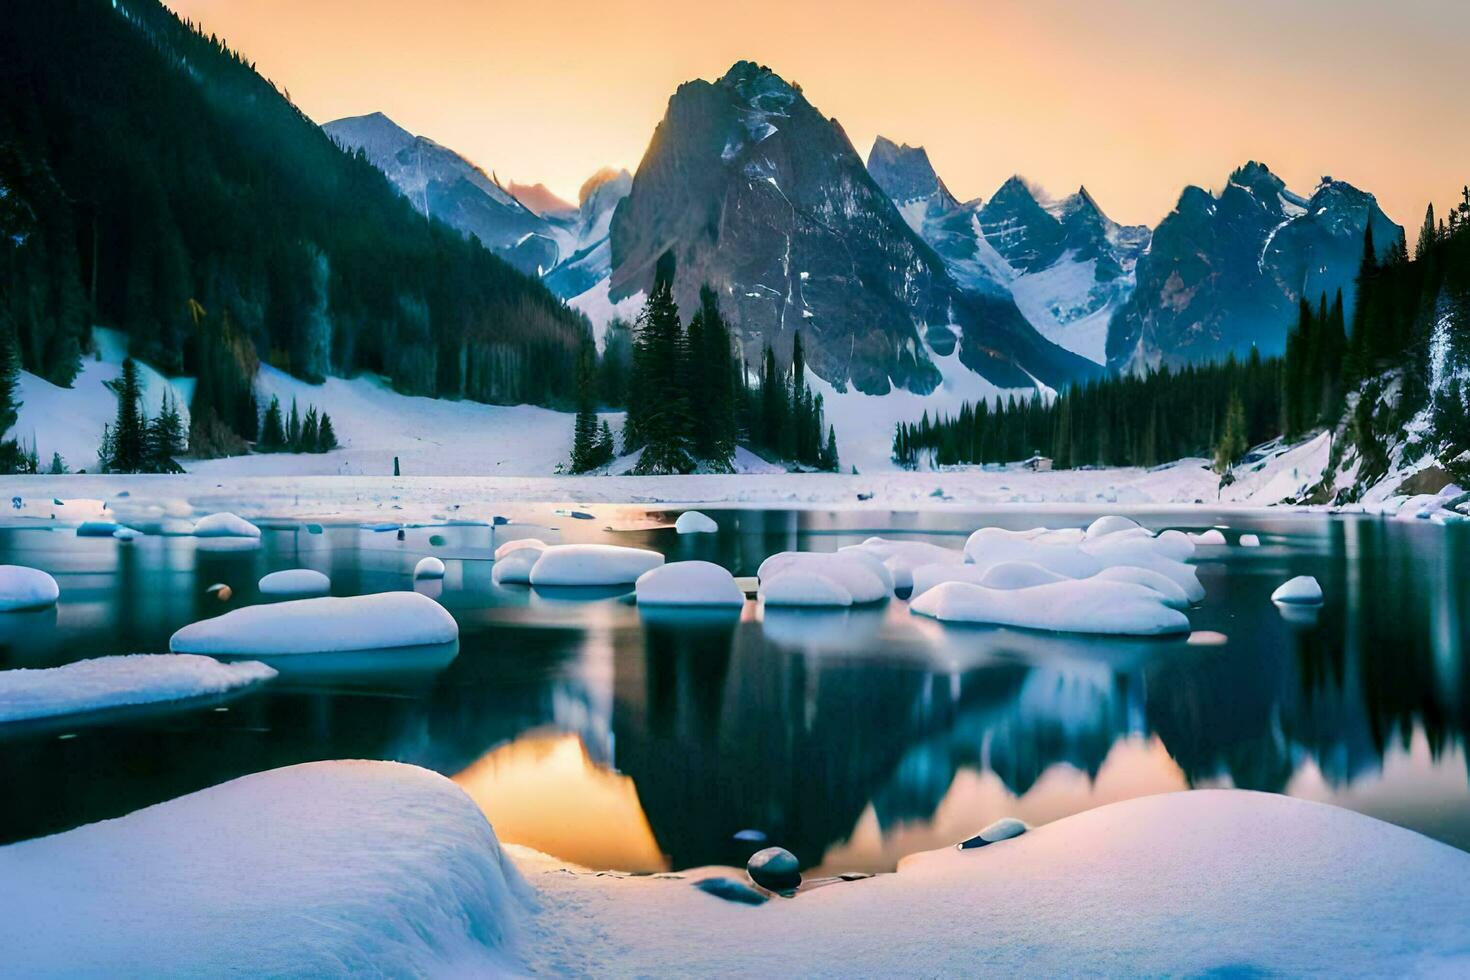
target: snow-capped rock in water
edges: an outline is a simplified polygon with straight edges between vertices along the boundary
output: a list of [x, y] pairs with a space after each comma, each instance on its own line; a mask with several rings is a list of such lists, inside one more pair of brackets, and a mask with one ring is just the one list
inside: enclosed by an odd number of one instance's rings
[[0, 671], [0, 723], [86, 713], [115, 708], [181, 700], [220, 694], [275, 678], [277, 671], [257, 661], [223, 663], [208, 657], [183, 654], [138, 654], [102, 657], [45, 669], [15, 669]]
[[989, 201], [958, 202], [936, 175], [922, 147], [899, 146], [880, 135], [871, 150], [867, 167], [911, 228], [935, 250], [958, 285], [970, 293], [1011, 298], [1032, 326], [1050, 341], [1099, 364], [1104, 361], [1108, 320], [1132, 291], [1134, 265], [1149, 242], [1148, 228], [1119, 226], [1103, 213], [1085, 188], [1060, 203], [1041, 198], [1019, 177], [1010, 178]]
[[331, 581], [327, 575], [312, 569], [299, 568], [272, 572], [259, 579], [258, 588], [261, 593], [267, 595], [324, 596], [331, 592]]
[[1244, 533], [1239, 536], [1238, 543], [1240, 547], [1244, 547], [1253, 548], [1262, 546], [1258, 535], [1251, 533]]
[[1128, 517], [1117, 515], [1105, 515], [1094, 520], [1085, 530], [1085, 539], [1092, 540], [1111, 534], [1142, 529], [1140, 524]]
[[504, 854], [482, 812], [453, 782], [426, 770], [390, 762], [314, 762], [250, 775], [112, 820], [0, 849], [0, 878], [15, 901], [0, 900], [0, 941], [8, 973], [37, 976], [63, 970], [76, 975], [207, 976], [232, 971], [254, 976], [391, 975], [395, 976], [504, 975], [515, 972], [522, 922], [535, 898]]
[[713, 519], [698, 511], [686, 511], [677, 518], [675, 524], [675, 531], [680, 534], [703, 533], [717, 533], [719, 529], [718, 525]]
[[790, 570], [768, 581], [762, 580], [759, 586], [758, 597], [767, 606], [849, 607], [855, 602], [852, 593], [840, 583], [827, 576], [808, 571]]
[[1185, 589], [1173, 578], [1154, 570], [1132, 565], [1115, 565], [1103, 569], [1092, 577], [1097, 580], [1128, 582], [1140, 585], [1157, 592], [1165, 604], [1175, 609], [1184, 610], [1190, 608], [1191, 600]]
[[1219, 529], [1212, 528], [1205, 531], [1189, 534], [1189, 538], [1197, 545], [1218, 546], [1222, 546], [1227, 543], [1223, 534]]
[[748, 874], [755, 883], [772, 891], [788, 891], [796, 889], [801, 883], [800, 866], [796, 857], [788, 850], [778, 847], [768, 847], [757, 852], [748, 859], [746, 866]]
[[549, 546], [541, 550], [529, 573], [529, 584], [537, 586], [608, 586], [634, 583], [643, 573], [664, 563], [662, 554], [644, 549], [602, 544], [569, 544]]
[[1271, 598], [1276, 603], [1299, 605], [1319, 605], [1325, 600], [1319, 583], [1313, 576], [1303, 575], [1292, 578], [1273, 591]]
[[[1070, 580], [1069, 576], [1052, 571], [1033, 562], [1023, 561], [1004, 561], [984, 568], [973, 565], [969, 566], [969, 574], [979, 574], [977, 579], [964, 578], [958, 581], [973, 581], [989, 589], [1012, 590]], [[926, 582], [926, 592], [939, 582]]]
[[417, 562], [413, 571], [414, 580], [427, 579], [441, 579], [445, 576], [446, 568], [443, 561], [433, 556], [425, 556]]
[[1159, 593], [1142, 585], [1091, 578], [1005, 590], [964, 582], [946, 582], [933, 587], [911, 602], [910, 611], [946, 622], [965, 622], [1066, 632], [1126, 635], [1157, 635], [1189, 632], [1190, 624], [1185, 614], [1166, 605]]
[[1016, 818], [1006, 817], [996, 821], [985, 828], [978, 834], [958, 844], [957, 848], [961, 850], [969, 850], [1021, 836], [1030, 829], [1027, 824]]
[[495, 553], [495, 560], [492, 570], [492, 580], [498, 584], [529, 584], [531, 569], [548, 545], [539, 539], [528, 538], [510, 541], [498, 547]]
[[[859, 551], [841, 551], [836, 553], [796, 552], [781, 552], [770, 556], [763, 561], [757, 572], [761, 585], [760, 595], [769, 603], [790, 604], [824, 604], [817, 602], [793, 602], [787, 597], [800, 593], [788, 586], [773, 590], [767, 586], [774, 586], [786, 575], [797, 574], [825, 579], [837, 586], [837, 590], [825, 590], [836, 596], [846, 593], [850, 603], [862, 604], [881, 601], [891, 596], [894, 584], [886, 567], [873, 555]], [[838, 601], [834, 605], [849, 604]]]
[[130, 527], [118, 527], [112, 534], [113, 538], [121, 542], [131, 542], [142, 536], [142, 532]]
[[1330, 300], [1341, 287], [1350, 322], [1366, 225], [1371, 219], [1376, 249], [1385, 254], [1403, 239], [1403, 230], [1384, 215], [1372, 195], [1326, 176], [1309, 197], [1295, 194], [1262, 163], [1250, 162], [1234, 172], [1218, 195], [1193, 185], [1184, 189], [1174, 210], [1154, 229], [1150, 250], [1137, 261], [1135, 291], [1114, 317], [1107, 332], [1107, 364], [1127, 368], [1223, 359], [1228, 352], [1244, 359], [1254, 347], [1264, 356], [1283, 353], [1288, 327], [1295, 323], [1298, 300], [1315, 301], [1325, 292]]
[[931, 564], [958, 565], [964, 563], [963, 551], [945, 548], [928, 542], [898, 541], [871, 536], [860, 545], [845, 546], [839, 549], [839, 553], [857, 552], [871, 555], [879, 560], [891, 574], [894, 588], [910, 590], [913, 586], [913, 571], [918, 567]]
[[251, 655], [276, 655], [360, 651], [443, 644], [457, 640], [459, 628], [451, 615], [435, 601], [415, 592], [389, 592], [358, 596], [309, 598], [239, 609], [180, 628], [170, 639], [170, 649], [176, 653]]
[[232, 537], [257, 539], [261, 537], [261, 531], [257, 526], [229, 512], [221, 512], [208, 515], [195, 523], [193, 532], [196, 537], [207, 538], [227, 538]]
[[0, 565], [0, 613], [47, 608], [55, 604], [59, 596], [59, 588], [55, 579], [48, 573], [42, 570], [20, 565]]
[[1054, 387], [1092, 373], [1092, 364], [1048, 343], [1029, 325], [1008, 296], [965, 292], [908, 226], [859, 158], [841, 127], [810, 104], [801, 90], [763, 66], [741, 60], [716, 82], [690, 81], [677, 89], [612, 224], [610, 301], [650, 291], [658, 264], [667, 251], [674, 255], [674, 296], [683, 311], [695, 308], [702, 285], [714, 288], [739, 343], [753, 362], [767, 341], [787, 360], [796, 330], [801, 328], [809, 370], [837, 388], [882, 395], [894, 387], [929, 393], [941, 379], [932, 357], [958, 353], [965, 365], [1001, 387], [1032, 388], [1037, 380]]
[[746, 597], [729, 571], [719, 565], [705, 561], [683, 561], [668, 564], [649, 570], [638, 577], [635, 587], [637, 603], [641, 606], [743, 606]]

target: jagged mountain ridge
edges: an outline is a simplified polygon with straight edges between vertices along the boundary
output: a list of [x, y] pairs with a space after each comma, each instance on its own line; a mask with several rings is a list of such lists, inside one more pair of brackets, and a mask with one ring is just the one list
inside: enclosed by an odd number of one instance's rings
[[703, 284], [716, 289], [750, 362], [768, 342], [785, 356], [800, 328], [811, 368], [831, 383], [878, 395], [898, 386], [924, 393], [941, 380], [933, 359], [956, 351], [964, 364], [1000, 387], [1056, 386], [1090, 373], [1091, 365], [1037, 335], [1008, 297], [963, 291], [936, 252], [909, 227], [858, 156], [840, 125], [818, 113], [798, 87], [753, 62], [739, 62], [718, 80], [686, 82], [675, 92], [634, 178], [632, 191], [612, 217], [610, 298], [616, 300], [649, 290], [660, 256], [672, 251], [676, 263], [675, 296], [681, 307], [692, 307]]
[[1375, 197], [1346, 183], [1326, 176], [1309, 197], [1295, 194], [1263, 164], [1252, 161], [1232, 173], [1224, 189], [1215, 195], [1195, 185], [1184, 189], [1174, 210], [1156, 228], [1149, 252], [1138, 261], [1136, 290], [1110, 323], [1107, 346], [1108, 365], [1120, 369], [1221, 358], [1231, 353], [1244, 357], [1254, 347], [1264, 355], [1280, 354], [1299, 299], [1342, 290], [1346, 307], [1351, 311], [1366, 225], [1371, 221], [1380, 257], [1403, 240], [1403, 230], [1378, 208]]

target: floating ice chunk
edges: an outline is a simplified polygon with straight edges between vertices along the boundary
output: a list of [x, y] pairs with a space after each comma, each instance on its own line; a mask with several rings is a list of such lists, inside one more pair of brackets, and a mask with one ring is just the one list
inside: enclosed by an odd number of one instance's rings
[[1323, 593], [1319, 583], [1314, 577], [1307, 575], [1294, 577], [1277, 588], [1271, 595], [1272, 602], [1288, 604], [1316, 605], [1323, 603]]
[[998, 820], [989, 825], [978, 834], [958, 844], [958, 849], [967, 850], [985, 846], [1020, 836], [1030, 829], [1023, 821], [1009, 816]]
[[113, 532], [112, 537], [117, 540], [124, 542], [130, 542], [142, 536], [142, 533], [133, 528], [120, 526]]
[[258, 587], [261, 594], [276, 596], [286, 595], [305, 596], [325, 596], [331, 591], [331, 582], [328, 576], [316, 570], [302, 568], [278, 571], [267, 574], [259, 580]]
[[679, 516], [674, 524], [677, 534], [704, 533], [717, 533], [720, 527], [713, 519], [698, 511], [686, 511]]
[[911, 589], [913, 585], [913, 570], [920, 566], [930, 564], [962, 564], [964, 560], [963, 552], [926, 542], [888, 540], [880, 537], [871, 537], [859, 545], [843, 546], [838, 553], [865, 553], [877, 558], [889, 570], [894, 588]]
[[275, 669], [255, 661], [223, 663], [208, 657], [183, 654], [139, 654], [96, 658], [45, 669], [20, 669], [0, 671], [0, 723], [74, 714], [219, 694], [276, 677]]
[[1155, 539], [1155, 548], [1160, 554], [1178, 561], [1185, 561], [1194, 555], [1196, 550], [1195, 544], [1186, 533], [1178, 530], [1171, 529], [1161, 532]]
[[492, 568], [492, 581], [497, 584], [529, 584], [531, 570], [539, 559], [544, 548], [523, 547], [509, 552], [495, 561]]
[[1240, 547], [1260, 547], [1261, 543], [1259, 536], [1252, 533], [1244, 533], [1239, 536], [1238, 543]]
[[598, 544], [551, 545], [542, 550], [529, 575], [530, 584], [540, 586], [585, 586], [633, 583], [641, 574], [664, 563], [664, 557], [657, 552], [629, 547]]
[[852, 593], [840, 583], [814, 571], [788, 569], [768, 580], [762, 579], [759, 591], [760, 598], [768, 606], [799, 606], [842, 607], [851, 606], [854, 601]]
[[422, 558], [417, 562], [413, 571], [414, 580], [425, 579], [441, 579], [445, 576], [446, 568], [442, 560], [433, 556], [427, 556]]
[[261, 533], [258, 527], [232, 513], [222, 512], [209, 515], [197, 521], [194, 528], [195, 537], [226, 537], [259, 538]]
[[910, 611], [948, 622], [970, 622], [1068, 632], [1128, 635], [1153, 635], [1189, 632], [1190, 626], [1185, 614], [1164, 604], [1161, 595], [1139, 584], [1085, 578], [1005, 591], [963, 582], [941, 583], [911, 603]]
[[1184, 592], [1190, 603], [1202, 601], [1206, 592], [1199, 581], [1195, 567], [1164, 554], [1157, 539], [1145, 540], [1130, 538], [1124, 535], [1113, 535], [1085, 545], [1086, 553], [1100, 562], [1103, 567], [1120, 566], [1133, 566], [1152, 570], [1173, 580]]
[[691, 606], [743, 606], [745, 597], [731, 573], [720, 565], [705, 561], [683, 561], [660, 566], [643, 573], [636, 581], [636, 597], [638, 605]]
[[170, 650], [179, 653], [274, 655], [386, 649], [397, 647], [444, 644], [458, 639], [458, 627], [452, 616], [434, 600], [413, 592], [390, 592], [358, 596], [310, 598], [242, 608], [183, 627], [170, 638]]
[[505, 542], [496, 549], [494, 556], [497, 561], [517, 551], [528, 549], [539, 551], [548, 547], [547, 543], [537, 538], [522, 538]]
[[14, 565], [0, 565], [0, 612], [6, 612], [47, 608], [55, 604], [59, 596], [59, 588], [55, 579], [47, 572], [26, 566]]
[[1173, 608], [1183, 610], [1188, 608], [1191, 604], [1188, 594], [1173, 578], [1150, 569], [1128, 565], [1116, 565], [1104, 569], [1095, 576], [1099, 580], [1129, 582], [1147, 587], [1160, 594], [1165, 604]]
[[966, 560], [978, 566], [989, 567], [1003, 562], [1018, 561], [1030, 562], [1049, 570], [1071, 578], [1083, 578], [1094, 574], [1104, 567], [1104, 563], [1073, 545], [1043, 543], [1024, 533], [1019, 534], [996, 528], [982, 528], [973, 533], [966, 542], [965, 550]]
[[1118, 515], [1108, 515], [1097, 518], [1086, 528], [1085, 537], [1090, 540], [1099, 538], [1107, 535], [1129, 530], [1144, 530], [1140, 524], [1130, 518]]
[[771, 581], [790, 572], [800, 572], [823, 577], [840, 586], [850, 596], [850, 602], [859, 604], [879, 601], [891, 595], [893, 586], [891, 573], [875, 555], [861, 551], [843, 551], [838, 553], [816, 552], [781, 552], [767, 558], [760, 566], [757, 573], [763, 588]]
[[527, 972], [515, 945], [533, 897], [505, 855], [480, 809], [450, 780], [417, 767], [385, 762], [314, 762], [247, 776], [111, 820], [0, 849], [0, 881], [25, 901], [7, 901], [0, 933], [6, 972], [18, 975], [209, 976], [232, 970], [255, 976], [499, 976]]
[[1012, 590], [1070, 580], [1067, 576], [1049, 570], [1031, 562], [1016, 561], [1003, 562], [987, 567], [980, 576], [977, 584], [993, 589]]
[[956, 581], [980, 584], [993, 566], [969, 564], [952, 565], [948, 563], [920, 565], [913, 570], [910, 600], [916, 598], [935, 586], [950, 581]]
[[1223, 534], [1219, 529], [1212, 528], [1205, 531], [1197, 533], [1190, 533], [1189, 538], [1198, 545], [1222, 546], [1227, 543]]

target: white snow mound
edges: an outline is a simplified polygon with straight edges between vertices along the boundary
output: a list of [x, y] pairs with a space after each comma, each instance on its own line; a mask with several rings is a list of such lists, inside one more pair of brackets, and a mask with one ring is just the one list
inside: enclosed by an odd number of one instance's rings
[[170, 639], [170, 649], [177, 653], [272, 655], [354, 651], [443, 644], [458, 639], [458, 627], [452, 616], [434, 600], [415, 592], [388, 592], [358, 596], [309, 598], [239, 609], [180, 628]]
[[1271, 595], [1272, 602], [1292, 604], [1322, 604], [1324, 597], [1320, 585], [1314, 577], [1307, 575], [1294, 577], [1277, 588]]
[[1049, 570], [1032, 562], [1013, 561], [997, 563], [983, 570], [976, 584], [992, 589], [1011, 590], [1071, 580], [1066, 576]]
[[541, 551], [548, 547], [547, 543], [537, 538], [521, 538], [508, 541], [498, 546], [494, 554], [495, 561], [499, 561], [516, 551], [525, 550]]
[[222, 512], [208, 515], [195, 523], [193, 532], [196, 537], [219, 537], [260, 538], [261, 533], [258, 527], [232, 513]]
[[743, 606], [745, 599], [744, 594], [729, 571], [717, 564], [705, 561], [683, 561], [663, 565], [643, 573], [636, 581], [636, 598], [639, 605], [686, 606]]
[[106, 709], [213, 695], [274, 678], [276, 670], [255, 661], [224, 663], [202, 656], [178, 654], [139, 654], [95, 658], [52, 668], [0, 670], [0, 723], [89, 712]]
[[320, 596], [329, 594], [331, 587], [330, 578], [322, 572], [311, 569], [300, 568], [277, 571], [267, 574], [259, 580], [258, 587], [261, 594], [270, 595]]
[[945, 564], [958, 565], [964, 562], [964, 552], [925, 542], [888, 540], [880, 537], [870, 537], [861, 544], [846, 546], [839, 549], [839, 553], [856, 552], [870, 554], [882, 562], [891, 575], [894, 588], [910, 590], [913, 586], [913, 572], [917, 567], [930, 564]]
[[[757, 575], [761, 583], [761, 595], [771, 602], [771, 593], [766, 587], [785, 575], [795, 573], [827, 579], [848, 595], [850, 603], [861, 604], [880, 601], [890, 596], [893, 588], [891, 572], [875, 555], [861, 550], [833, 552], [782, 552], [769, 556], [759, 567]], [[779, 596], [795, 595], [799, 590], [782, 589], [773, 594]], [[848, 603], [836, 602], [840, 606]], [[828, 591], [834, 596], [839, 593]]]
[[47, 608], [58, 602], [59, 588], [55, 579], [47, 572], [26, 566], [14, 565], [0, 565], [0, 612]]
[[16, 975], [143, 976], [389, 976], [506, 975], [514, 966], [522, 920], [534, 898], [504, 853], [480, 809], [450, 780], [417, 767], [387, 762], [336, 761], [312, 763], [253, 774], [116, 819], [1, 848], [0, 940], [7, 971]]
[[1189, 536], [1192, 541], [1199, 545], [1222, 546], [1227, 543], [1223, 533], [1217, 529], [1212, 528], [1205, 531], [1197, 533], [1191, 533]]
[[1189, 619], [1181, 612], [1166, 605], [1159, 593], [1135, 583], [1085, 579], [1057, 582], [1010, 590], [995, 589], [964, 582], [947, 582], [934, 587], [909, 604], [912, 612], [948, 622], [968, 622], [1066, 632], [1126, 635], [1156, 635], [1189, 632]]
[[1110, 534], [1137, 529], [1142, 529], [1140, 524], [1128, 517], [1117, 515], [1105, 515], [1094, 520], [1085, 531], [1085, 538], [1090, 539], [1096, 539]]
[[529, 584], [540, 586], [600, 586], [633, 583], [645, 572], [664, 563], [663, 555], [650, 550], [603, 544], [551, 545], [542, 550], [529, 573]]
[[822, 574], [797, 569], [786, 571], [769, 580], [762, 580], [759, 587], [759, 598], [768, 606], [796, 606], [841, 607], [851, 606], [854, 600], [851, 592], [841, 584]]
[[1240, 547], [1261, 547], [1261, 542], [1259, 536], [1252, 533], [1244, 533], [1239, 536], [1238, 543]]
[[414, 580], [425, 579], [442, 579], [446, 573], [446, 568], [442, 560], [433, 556], [425, 556], [417, 562], [413, 571]]
[[675, 523], [675, 529], [678, 534], [705, 533], [716, 533], [719, 529], [718, 525], [713, 519], [698, 511], [686, 511], [679, 516]]

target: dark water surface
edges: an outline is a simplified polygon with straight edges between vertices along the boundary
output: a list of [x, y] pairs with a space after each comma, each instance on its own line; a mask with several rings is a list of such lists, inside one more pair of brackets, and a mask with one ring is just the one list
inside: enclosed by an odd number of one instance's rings
[[[644, 616], [615, 590], [543, 592], [491, 583], [491, 549], [513, 531], [476, 527], [414, 528], [397, 535], [351, 527], [268, 527], [258, 551], [210, 554], [191, 537], [146, 537], [131, 544], [76, 536], [72, 529], [0, 528], [0, 562], [38, 566], [57, 576], [63, 601], [48, 613], [0, 614], [0, 668], [41, 667], [110, 654], [165, 651], [172, 631], [194, 620], [259, 600], [254, 582], [271, 570], [309, 566], [330, 574], [335, 595], [408, 588], [415, 560], [436, 553], [449, 567], [439, 597], [462, 627], [459, 654], [443, 667], [365, 675], [352, 660], [203, 705], [0, 731], [0, 843], [102, 820], [259, 770], [315, 759], [370, 758], [409, 761], [452, 776], [483, 806], [501, 837], [596, 867], [647, 870], [742, 862], [755, 847], [731, 836], [752, 828], [826, 870], [889, 870], [903, 854], [953, 843], [1006, 814], [1038, 824], [1114, 800], [1195, 786], [1235, 786], [1335, 802], [1470, 850], [1470, 782], [1464, 740], [1470, 713], [1470, 528], [1297, 514], [1242, 517], [1135, 515], [1153, 527], [1229, 524], [1230, 548], [1202, 548], [1196, 559], [1208, 598], [1192, 612], [1193, 638], [1142, 642], [938, 624], [909, 614], [904, 601], [840, 613], [759, 611], [752, 601], [737, 617]], [[975, 526], [1085, 525], [1088, 516], [723, 511], [720, 535], [676, 536], [657, 512], [595, 507], [596, 522], [556, 518], [564, 538], [653, 546], [671, 559], [708, 558], [749, 576], [767, 554], [784, 549], [830, 550], [877, 533], [959, 546]], [[1267, 596], [1294, 574], [1316, 575], [1328, 599], [1316, 620], [1287, 621]], [[1263, 548], [1233, 547], [1240, 531], [1259, 532]], [[205, 594], [218, 581], [236, 591], [227, 604]]]

